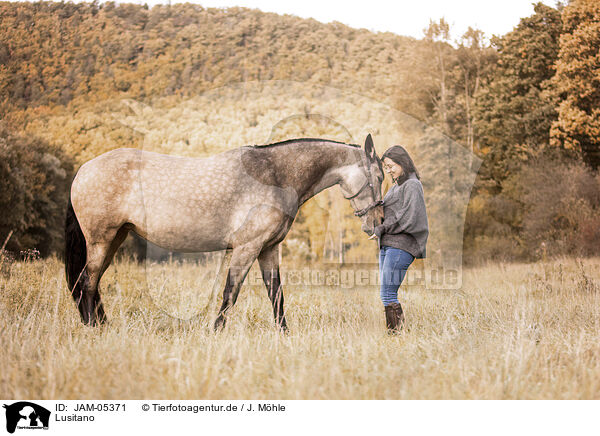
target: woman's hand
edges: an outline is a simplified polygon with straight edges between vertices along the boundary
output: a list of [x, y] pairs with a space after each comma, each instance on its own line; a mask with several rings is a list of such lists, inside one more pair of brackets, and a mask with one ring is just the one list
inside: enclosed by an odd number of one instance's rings
[[369, 240], [373, 239], [378, 238], [380, 239], [383, 232], [383, 225], [379, 225], [374, 228], [374, 233], [368, 238]]

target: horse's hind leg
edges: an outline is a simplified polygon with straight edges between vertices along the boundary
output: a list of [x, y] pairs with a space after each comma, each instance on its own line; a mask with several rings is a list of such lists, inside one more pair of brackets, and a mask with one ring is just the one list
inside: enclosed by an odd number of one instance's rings
[[273, 246], [264, 248], [258, 256], [259, 264], [264, 282], [267, 288], [268, 294], [273, 306], [273, 312], [276, 324], [284, 333], [288, 330], [284, 312], [284, 300], [283, 291], [281, 284], [279, 269], [279, 244]]
[[105, 323], [107, 320], [102, 304], [98, 290], [98, 284], [101, 276], [103, 263], [105, 257], [110, 247], [110, 243], [95, 243], [91, 244], [87, 244], [87, 264], [86, 268], [87, 276], [78, 305], [84, 323], [89, 325], [94, 326], [98, 323]]
[[126, 238], [129, 232], [127, 225], [123, 225], [118, 231], [115, 237], [111, 243], [104, 259], [100, 275], [100, 279], [104, 273], [109, 266], [113, 259], [118, 249]]
[[81, 304], [85, 312], [84, 319], [87, 317], [89, 324], [93, 326], [97, 323], [104, 323], [108, 320], [104, 311], [99, 292], [99, 283], [102, 276], [110, 264], [117, 250], [127, 236], [128, 231], [125, 227], [121, 227], [111, 242], [100, 242], [93, 244], [88, 244], [87, 251], [87, 270], [89, 283], [87, 291], [83, 295]]

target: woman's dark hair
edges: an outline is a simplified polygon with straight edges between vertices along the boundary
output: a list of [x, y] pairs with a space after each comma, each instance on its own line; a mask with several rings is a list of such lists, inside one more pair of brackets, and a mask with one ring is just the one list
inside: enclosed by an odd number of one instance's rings
[[402, 167], [404, 174], [398, 182], [399, 184], [408, 178], [408, 175], [413, 172], [415, 173], [417, 178], [420, 180], [420, 176], [414, 164], [412, 159], [406, 150], [402, 146], [398, 145], [394, 145], [385, 151], [381, 157], [382, 161], [387, 157]]

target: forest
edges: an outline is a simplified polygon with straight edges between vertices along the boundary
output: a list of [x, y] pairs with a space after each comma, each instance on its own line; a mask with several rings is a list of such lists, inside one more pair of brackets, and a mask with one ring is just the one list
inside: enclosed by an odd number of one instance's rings
[[[242, 8], [212, 9], [190, 4], [148, 6], [111, 3], [0, 2], [0, 245], [15, 256], [36, 250], [43, 256], [62, 252], [64, 216], [70, 183], [79, 165], [101, 153], [119, 147], [135, 147], [181, 155], [204, 156], [235, 147], [303, 136], [319, 137], [361, 144], [366, 134], [372, 132], [379, 155], [392, 144], [406, 145], [421, 173], [430, 215], [434, 248], [457, 243], [446, 238], [459, 236], [465, 264], [498, 260], [533, 261], [557, 255], [591, 256], [600, 254], [600, 2], [595, 0], [574, 0], [551, 8], [541, 3], [509, 33], [486, 38], [483, 30], [471, 28], [458, 40], [452, 40], [449, 26], [443, 18], [430, 22], [421, 39], [357, 29], [336, 22], [325, 24], [312, 20]], [[304, 205], [288, 237], [284, 255], [320, 260], [329, 256], [358, 256], [368, 242], [341, 196], [327, 194]], [[330, 239], [322, 222], [348, 222]], [[457, 221], [446, 219], [450, 209]]]

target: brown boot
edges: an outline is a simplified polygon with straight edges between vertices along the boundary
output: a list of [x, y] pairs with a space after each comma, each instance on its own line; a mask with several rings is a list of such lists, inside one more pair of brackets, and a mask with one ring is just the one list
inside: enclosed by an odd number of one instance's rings
[[389, 334], [398, 334], [402, 329], [404, 325], [405, 320], [402, 308], [400, 303], [392, 303], [391, 305], [385, 306], [386, 324], [387, 329]]

